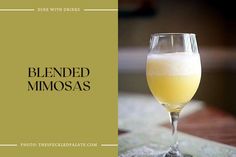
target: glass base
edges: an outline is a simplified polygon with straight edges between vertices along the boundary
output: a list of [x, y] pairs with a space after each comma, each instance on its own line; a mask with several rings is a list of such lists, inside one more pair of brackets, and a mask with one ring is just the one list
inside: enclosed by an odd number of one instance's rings
[[182, 153], [178, 150], [180, 149], [173, 147], [169, 147], [171, 148], [167, 151], [166, 155], [165, 153], [163, 157], [184, 157], [184, 155], [182, 155]]
[[[166, 153], [157, 154], [151, 157], [178, 157], [180, 156], [175, 156], [179, 154], [170, 154], [168, 153], [170, 152]], [[194, 157], [188, 154], [181, 154], [181, 156], [180, 157]], [[148, 155], [147, 157], [149, 157]], [[138, 156], [137, 155], [137, 157], [138, 157]]]
[[192, 155], [187, 154], [183, 154], [178, 150], [176, 150], [172, 148], [170, 148], [167, 152], [158, 154], [156, 154], [152, 157], [192, 157]]

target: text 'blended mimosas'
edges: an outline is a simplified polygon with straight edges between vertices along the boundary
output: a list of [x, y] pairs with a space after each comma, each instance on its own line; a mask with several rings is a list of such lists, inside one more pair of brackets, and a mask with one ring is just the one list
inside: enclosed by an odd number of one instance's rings
[[147, 58], [147, 70], [146, 72], [148, 84], [150, 88], [152, 93], [158, 101], [167, 107], [170, 112], [181, 110], [184, 105], [191, 100], [197, 89], [199, 85], [201, 76], [201, 68], [200, 57], [198, 53], [184, 52], [174, 52], [176, 53], [162, 54], [149, 54]]

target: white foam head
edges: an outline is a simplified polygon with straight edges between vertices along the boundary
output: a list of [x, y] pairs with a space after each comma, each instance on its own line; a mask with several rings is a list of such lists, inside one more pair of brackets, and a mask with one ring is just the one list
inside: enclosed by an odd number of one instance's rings
[[147, 64], [148, 68], [147, 73], [149, 75], [186, 75], [201, 74], [201, 66], [200, 57], [198, 53], [197, 53], [177, 52], [176, 53], [158, 54], [149, 54], [147, 58]]

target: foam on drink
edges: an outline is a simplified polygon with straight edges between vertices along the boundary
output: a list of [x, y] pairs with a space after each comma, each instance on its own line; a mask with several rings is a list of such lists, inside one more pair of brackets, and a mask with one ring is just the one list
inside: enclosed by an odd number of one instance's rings
[[186, 75], [201, 74], [201, 68], [200, 57], [198, 53], [178, 52], [174, 53], [164, 54], [149, 54], [147, 59], [150, 65], [151, 64], [152, 65], [148, 71], [148, 75], [177, 75], [179, 76]]

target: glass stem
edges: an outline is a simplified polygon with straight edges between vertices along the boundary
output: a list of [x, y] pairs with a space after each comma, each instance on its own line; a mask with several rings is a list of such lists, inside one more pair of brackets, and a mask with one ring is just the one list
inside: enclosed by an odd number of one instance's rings
[[172, 143], [171, 145], [172, 151], [178, 151], [178, 133], [177, 129], [179, 117], [179, 112], [171, 112], [169, 113], [170, 119], [170, 120], [172, 127]]

